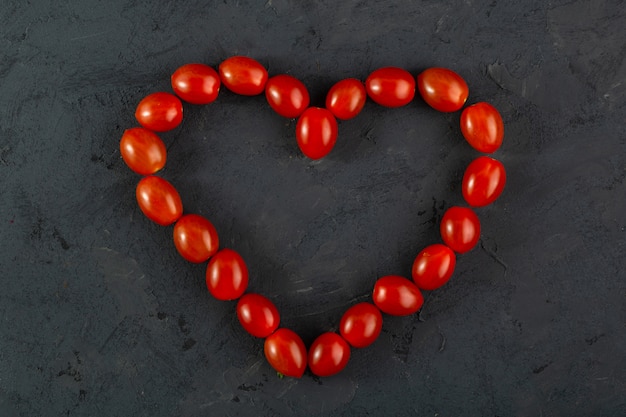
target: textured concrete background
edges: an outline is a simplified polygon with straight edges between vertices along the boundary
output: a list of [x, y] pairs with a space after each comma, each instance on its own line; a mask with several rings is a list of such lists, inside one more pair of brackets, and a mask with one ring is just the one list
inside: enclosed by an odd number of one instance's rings
[[[211, 416], [294, 415], [379, 416], [626, 416], [626, 4], [622, 1], [292, 1], [34, 0], [4, 2], [0, 11], [0, 262], [0, 416]], [[447, 286], [429, 295], [420, 316], [385, 319], [383, 334], [372, 347], [353, 351], [347, 370], [333, 378], [279, 379], [263, 359], [262, 342], [247, 335], [238, 324], [232, 303], [218, 302], [207, 295], [203, 265], [189, 265], [174, 251], [170, 229], [154, 225], [140, 213], [133, 195], [138, 178], [121, 161], [117, 144], [124, 129], [137, 125], [132, 116], [139, 99], [152, 92], [169, 89], [169, 75], [183, 63], [202, 62], [215, 66], [235, 53], [256, 57], [274, 74], [289, 73], [304, 81], [318, 106], [333, 83], [345, 77], [365, 77], [380, 66], [401, 66], [416, 74], [429, 66], [448, 66], [463, 75], [470, 86], [470, 102], [488, 100], [502, 112], [506, 128], [505, 143], [496, 155], [506, 166], [510, 181], [498, 202], [478, 211], [484, 229], [479, 247], [458, 259], [456, 274]], [[358, 119], [341, 123], [338, 144], [329, 157], [317, 163], [302, 157], [294, 141], [294, 122], [276, 116], [261, 97], [238, 97], [223, 90], [217, 103], [203, 107], [186, 106], [184, 126], [163, 136], [170, 152], [163, 175], [180, 190], [186, 211], [204, 214], [216, 224], [223, 245], [241, 251], [251, 271], [250, 289], [267, 295], [279, 306], [285, 326], [295, 329], [309, 344], [319, 332], [335, 329], [343, 311], [356, 302], [367, 299], [377, 276], [409, 273], [413, 259], [423, 246], [438, 241], [438, 221], [447, 207], [462, 203], [460, 184], [465, 165], [477, 155], [460, 137], [457, 114], [440, 115], [418, 100], [403, 109], [383, 109], [369, 102]]]

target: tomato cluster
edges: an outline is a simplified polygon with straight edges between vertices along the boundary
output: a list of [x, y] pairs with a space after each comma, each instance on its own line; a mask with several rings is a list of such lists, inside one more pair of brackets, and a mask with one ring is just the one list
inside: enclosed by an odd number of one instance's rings
[[[466, 207], [451, 207], [444, 214], [440, 224], [441, 243], [426, 246], [415, 258], [411, 272], [412, 280], [396, 275], [383, 276], [375, 282], [371, 302], [362, 302], [352, 306], [342, 315], [337, 332], [326, 332], [313, 341], [308, 351], [302, 339], [292, 330], [280, 326], [280, 313], [272, 301], [260, 294], [246, 293], [250, 273], [242, 256], [233, 249], [219, 247], [218, 232], [209, 220], [197, 214], [184, 214], [181, 198], [172, 184], [155, 174], [165, 166], [166, 146], [156, 133], [174, 129], [182, 122], [183, 110], [181, 99], [191, 104], [209, 104], [217, 99], [221, 85], [236, 94], [251, 96], [264, 93], [269, 106], [282, 117], [298, 118], [295, 129], [296, 142], [304, 154], [313, 160], [327, 156], [336, 143], [338, 131], [337, 119], [348, 120], [358, 116], [369, 98], [375, 103], [391, 108], [409, 105], [417, 90], [428, 105], [441, 112], [453, 112], [462, 109], [469, 95], [467, 84], [457, 73], [444, 68], [429, 68], [415, 78], [406, 70], [395, 67], [385, 67], [372, 72], [364, 83], [354, 78], [341, 80], [332, 87], [326, 96], [325, 107], [310, 107], [310, 96], [304, 84], [293, 76], [283, 74], [270, 77], [262, 64], [252, 58], [237, 56], [222, 61], [217, 71], [205, 64], [188, 64], [176, 69], [171, 78], [173, 93], [159, 92], [148, 95], [138, 103], [135, 116], [141, 126], [125, 130], [120, 142], [120, 154], [130, 169], [143, 176], [136, 187], [136, 198], [141, 211], [151, 220], [160, 225], [173, 227], [174, 246], [183, 258], [194, 263], [206, 263], [206, 286], [211, 295], [219, 300], [237, 300], [236, 313], [243, 328], [252, 336], [265, 339], [264, 353], [271, 366], [284, 376], [301, 377], [308, 366], [313, 374], [326, 377], [340, 372], [348, 363], [352, 348], [364, 348], [374, 343], [382, 331], [383, 313], [394, 316], [405, 316], [417, 313], [425, 302], [421, 291], [432, 291], [447, 283], [454, 271], [457, 254], [466, 253], [476, 246], [480, 236], [480, 222], [474, 211]], [[506, 175], [503, 164], [491, 157], [481, 156], [470, 163], [463, 176], [462, 195], [469, 206], [480, 207], [493, 203], [504, 190]], [[482, 102], [466, 107], [460, 117], [461, 133], [472, 147], [483, 153], [492, 153], [501, 146], [504, 133], [502, 118], [492, 105]]]

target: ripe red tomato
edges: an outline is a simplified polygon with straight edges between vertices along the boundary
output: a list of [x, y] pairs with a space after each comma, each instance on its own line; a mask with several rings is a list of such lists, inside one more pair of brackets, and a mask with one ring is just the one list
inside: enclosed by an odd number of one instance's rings
[[400, 276], [395, 276], [391, 275], [380, 278], [376, 281], [373, 293], [373, 300], [377, 307], [384, 313], [395, 316], [406, 316], [417, 312], [423, 304], [423, 296], [417, 287], [409, 280]]
[[462, 187], [462, 192], [465, 199], [469, 205], [476, 207], [485, 206], [495, 201], [501, 194], [505, 186], [506, 180], [506, 174], [505, 169], [502, 163], [490, 157], [482, 156], [477, 158], [468, 165], [463, 178]]
[[454, 72], [445, 68], [429, 68], [418, 75], [417, 80], [418, 89], [422, 97], [430, 106], [439, 111], [444, 112], [453, 112], [461, 109], [468, 98], [469, 93], [469, 89], [464, 79]]
[[234, 93], [247, 96], [252, 96], [261, 94], [264, 90], [268, 77], [267, 70], [257, 61], [251, 58], [243, 56], [235, 56], [227, 59], [220, 64], [218, 70], [222, 82], [228, 89]]
[[183, 110], [182, 103], [179, 98], [172, 94], [164, 92], [158, 92], [149, 95], [142, 99], [138, 105], [135, 113], [135, 117], [142, 126], [150, 130], [158, 132], [163, 132], [171, 130], [177, 127], [182, 122], [183, 116]]
[[365, 84], [368, 96], [375, 102], [383, 106], [393, 108], [403, 106], [412, 101], [415, 95], [415, 89], [416, 85], [414, 77], [407, 71], [403, 69], [395, 67], [386, 67], [377, 70], [371, 73], [366, 80]]
[[460, 122], [461, 130], [464, 137], [471, 146], [480, 152], [487, 153], [492, 153], [498, 149], [502, 143], [504, 135], [504, 125], [500, 114], [497, 109], [488, 103], [484, 102], [480, 102], [467, 107], [463, 111], [461, 115]]
[[264, 351], [266, 358], [269, 363], [275, 370], [283, 375], [299, 378], [302, 377], [307, 365], [307, 353], [306, 348], [301, 338], [294, 332], [285, 328], [280, 328], [265, 339], [264, 347]]
[[242, 257], [235, 251], [231, 249], [220, 249], [209, 261], [206, 272], [206, 284], [209, 291], [216, 299], [225, 301], [237, 299], [242, 296], [246, 289], [248, 284], [248, 269]]
[[149, 219], [162, 226], [167, 226], [175, 222], [182, 214], [183, 207], [181, 199], [176, 189], [169, 182], [162, 178], [155, 176], [148, 176], [141, 179], [138, 184], [136, 190], [136, 196], [140, 209]]
[[425, 290], [433, 290], [439, 288], [447, 282], [453, 273], [456, 262], [456, 257], [453, 250], [446, 246], [441, 244], [433, 244], [422, 250], [417, 256], [413, 264], [412, 271], [412, 277], [418, 288]]
[[120, 150], [122, 158], [131, 170], [141, 175], [151, 175], [163, 168], [166, 162], [166, 148], [163, 142], [155, 133], [143, 128], [138, 127], [125, 130], [120, 142]]
[[343, 338], [354, 347], [361, 348], [371, 345], [378, 337], [382, 328], [383, 318], [379, 309], [371, 303], [363, 302], [350, 307], [344, 314], [340, 322], [339, 330]]
[[216, 253], [219, 247], [219, 240], [217, 232], [215, 228], [210, 221], [200, 215], [192, 214], [185, 214], [176, 223], [174, 227], [173, 234], [174, 243], [176, 248], [183, 258], [193, 263], [200, 263], [207, 260]]
[[174, 92], [183, 100], [192, 104], [202, 105], [211, 103], [217, 99], [220, 87], [220, 79], [218, 73], [211, 67], [205, 64], [194, 63], [181, 66], [171, 75], [171, 82]]
[[278, 327], [280, 322], [280, 315], [275, 305], [268, 299], [261, 295], [253, 293], [244, 294], [239, 300], [236, 308], [238, 318], [242, 326], [247, 332], [256, 337], [263, 338], [267, 337], [273, 333]]
[[344, 369], [348, 362], [350, 357], [350, 348], [347, 342], [338, 334], [332, 332], [328, 332], [322, 334], [316, 338], [309, 349], [308, 364], [312, 373], [321, 377], [326, 377], [334, 375]]
[[445, 244], [457, 253], [464, 253], [469, 251], [477, 244], [480, 237], [480, 223], [478, 218], [474, 211], [468, 208], [462, 207], [451, 207], [445, 212], [440, 225], [440, 230], [442, 238]]
[[353, 118], [359, 114], [364, 107], [367, 97], [365, 88], [362, 82], [357, 79], [352, 78], [339, 81], [330, 89], [327, 95], [325, 104], [327, 109], [332, 112], [335, 117], [341, 120], [347, 120]]
[[288, 118], [297, 118], [308, 106], [310, 101], [310, 97], [306, 86], [299, 80], [289, 75], [282, 74], [270, 78], [267, 82], [265, 88], [265, 94], [268, 102], [272, 109], [282, 116]]
[[336, 142], [338, 130], [337, 121], [331, 112], [327, 109], [316, 107], [308, 107], [299, 118], [296, 127], [296, 138], [299, 147], [304, 154], [311, 159], [319, 159], [327, 155], [332, 149]]

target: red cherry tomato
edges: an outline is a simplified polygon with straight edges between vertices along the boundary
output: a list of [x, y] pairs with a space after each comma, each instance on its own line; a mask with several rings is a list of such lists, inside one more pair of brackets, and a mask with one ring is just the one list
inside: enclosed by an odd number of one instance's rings
[[502, 163], [490, 157], [482, 156], [477, 158], [468, 165], [463, 178], [462, 187], [462, 192], [465, 199], [469, 205], [476, 207], [485, 206], [495, 201], [501, 194], [505, 186], [506, 180], [506, 174], [505, 169]]
[[327, 95], [325, 104], [327, 109], [332, 112], [335, 117], [342, 120], [347, 120], [353, 118], [359, 114], [365, 105], [367, 95], [363, 83], [357, 79], [352, 78], [342, 80], [335, 84], [329, 91]]
[[120, 151], [123, 159], [130, 169], [139, 174], [144, 175], [151, 175], [163, 168], [166, 162], [166, 148], [162, 140], [154, 133], [146, 129], [137, 127], [126, 130], [123, 135], [120, 142]]
[[445, 213], [441, 221], [440, 230], [442, 238], [445, 244], [457, 253], [464, 253], [469, 251], [477, 244], [480, 237], [480, 223], [478, 218], [474, 211], [468, 208], [462, 207], [451, 207]]
[[422, 97], [430, 106], [439, 111], [444, 112], [453, 112], [461, 109], [468, 98], [469, 90], [465, 81], [457, 73], [445, 68], [429, 68], [418, 75], [417, 80], [418, 89]]
[[316, 107], [310, 107], [304, 111], [298, 120], [296, 127], [296, 136], [298, 145], [303, 153], [311, 159], [319, 159], [327, 155], [332, 149], [336, 142], [338, 130], [337, 121], [331, 112], [327, 109]]
[[278, 311], [274, 304], [268, 299], [261, 295], [253, 293], [249, 293], [242, 296], [239, 300], [237, 306], [237, 316], [242, 326], [247, 332], [256, 337], [263, 338], [267, 337], [273, 333], [278, 327], [280, 322], [280, 316]]
[[395, 316], [406, 316], [417, 312], [423, 304], [423, 296], [417, 287], [410, 281], [404, 277], [390, 275], [378, 279], [375, 285], [373, 293], [373, 300], [377, 307], [384, 313]]
[[235, 251], [231, 249], [220, 249], [209, 261], [206, 272], [206, 284], [209, 291], [216, 299], [225, 301], [237, 299], [242, 296], [246, 289], [248, 284], [248, 269], [242, 257]]
[[442, 244], [433, 244], [422, 250], [417, 256], [413, 264], [412, 271], [412, 277], [418, 288], [425, 290], [433, 290], [439, 288], [447, 282], [453, 273], [456, 262], [456, 257], [454, 251]]
[[269, 363], [275, 370], [283, 375], [299, 378], [303, 375], [307, 365], [307, 353], [306, 348], [301, 338], [294, 332], [285, 328], [280, 328], [265, 339], [264, 347], [264, 351], [266, 358]]
[[282, 116], [288, 118], [297, 118], [308, 106], [310, 101], [310, 97], [306, 86], [299, 80], [289, 75], [282, 74], [273, 77], [268, 80], [265, 87], [265, 94], [268, 102], [272, 109]]
[[347, 342], [338, 334], [332, 332], [328, 332], [320, 335], [312, 344], [309, 350], [308, 363], [310, 369], [313, 374], [322, 377], [326, 377], [334, 375], [344, 369], [348, 362], [350, 357], [350, 348]]
[[367, 347], [377, 339], [381, 331], [382, 327], [383, 318], [379, 309], [372, 304], [366, 302], [362, 302], [351, 307], [345, 312], [340, 322], [339, 330], [343, 338], [354, 347], [359, 348]]
[[496, 108], [485, 102], [480, 102], [467, 107], [463, 110], [460, 120], [461, 131], [466, 140], [472, 147], [480, 152], [487, 153], [492, 153], [498, 149], [502, 143], [504, 135], [504, 125], [501, 116]]
[[268, 77], [267, 70], [257, 61], [251, 58], [243, 56], [234, 56], [223, 61], [218, 68], [220, 77], [222, 82], [228, 89], [234, 93], [247, 96], [253, 96], [263, 93]]
[[135, 113], [135, 117], [142, 126], [150, 130], [158, 132], [163, 132], [171, 130], [177, 127], [182, 122], [183, 116], [183, 110], [182, 103], [179, 98], [172, 94], [164, 92], [158, 92], [149, 95], [142, 99], [138, 105]]
[[383, 106], [389, 107], [393, 108], [403, 106], [412, 101], [415, 95], [415, 87], [416, 85], [414, 77], [407, 71], [403, 69], [395, 67], [386, 67], [377, 70], [370, 74], [366, 80], [365, 84], [368, 96], [375, 102]]
[[220, 85], [220, 79], [218, 73], [209, 65], [193, 63], [184, 65], [177, 69], [171, 76], [171, 82], [174, 92], [183, 100], [189, 103], [201, 105], [212, 103], [218, 96]]
[[176, 248], [183, 258], [193, 263], [200, 263], [206, 261], [217, 252], [219, 245], [219, 241], [217, 231], [210, 221], [200, 215], [192, 214], [186, 214], [179, 219], [174, 226], [173, 235], [174, 243]]
[[149, 219], [162, 226], [167, 226], [175, 222], [182, 214], [183, 207], [181, 199], [176, 189], [169, 182], [162, 178], [155, 176], [148, 176], [141, 179], [138, 184], [136, 190], [136, 196], [140, 209]]

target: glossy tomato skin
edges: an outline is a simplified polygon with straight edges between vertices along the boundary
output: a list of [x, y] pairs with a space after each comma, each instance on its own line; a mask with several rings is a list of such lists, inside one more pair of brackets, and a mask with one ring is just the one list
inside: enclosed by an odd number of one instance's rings
[[417, 85], [420, 93], [425, 102], [435, 109], [442, 112], [454, 112], [460, 110], [467, 100], [469, 93], [468, 85], [462, 77], [453, 71], [445, 68], [428, 68], [417, 76]]
[[182, 103], [179, 98], [172, 94], [165, 92], [157, 92], [149, 95], [142, 99], [138, 105], [135, 114], [137, 120], [144, 128], [157, 132], [163, 132], [171, 130], [179, 126], [183, 118], [183, 110]]
[[125, 130], [120, 142], [120, 150], [122, 158], [130, 169], [141, 175], [150, 175], [155, 173], [165, 166], [167, 153], [166, 148], [162, 140], [153, 132], [144, 128], [137, 127]]
[[175, 222], [182, 214], [183, 208], [180, 196], [174, 186], [164, 179], [156, 176], [148, 176], [141, 179], [138, 184], [136, 190], [136, 196], [140, 209], [149, 219], [162, 226], [168, 226]]
[[412, 277], [418, 288], [430, 291], [438, 288], [445, 284], [450, 278], [454, 271], [456, 260], [456, 256], [453, 250], [446, 246], [441, 244], [435, 244], [428, 246], [419, 253], [414, 261], [412, 269]]
[[298, 145], [302, 152], [308, 157], [315, 160], [322, 158], [328, 154], [332, 149], [336, 142], [338, 131], [337, 121], [331, 112], [327, 109], [316, 107], [308, 107], [299, 118], [296, 127], [296, 137]]
[[420, 309], [423, 304], [423, 296], [417, 287], [409, 280], [403, 277], [391, 275], [380, 278], [376, 281], [373, 293], [373, 300], [376, 306], [384, 313], [395, 316], [404, 316], [414, 314]]
[[334, 375], [344, 369], [348, 362], [350, 357], [350, 345], [339, 335], [332, 332], [328, 332], [322, 334], [316, 338], [309, 349], [308, 362], [309, 367], [312, 373], [321, 377], [326, 377]]
[[440, 225], [440, 230], [442, 238], [445, 244], [457, 253], [465, 253], [471, 250], [478, 243], [480, 236], [480, 223], [478, 218], [472, 209], [464, 207], [459, 207], [455, 206], [450, 208], [445, 212]]
[[341, 319], [339, 328], [341, 336], [352, 346], [356, 348], [363, 348], [372, 344], [378, 337], [382, 329], [383, 318], [379, 309], [371, 303], [363, 302], [350, 307], [344, 314]]
[[185, 214], [175, 224], [173, 232], [173, 237], [175, 246], [180, 255], [188, 261], [194, 263], [200, 263], [206, 261], [217, 252], [219, 245], [219, 240], [217, 232], [214, 226], [208, 219], [196, 214]]
[[199, 105], [203, 105], [211, 103], [217, 99], [221, 83], [218, 73], [211, 67], [207, 65], [198, 63], [192, 63], [181, 66], [172, 74], [171, 79], [172, 88], [178, 97], [189, 103]]
[[299, 378], [303, 375], [307, 365], [307, 352], [303, 340], [294, 332], [285, 328], [280, 328], [265, 339], [264, 348], [264, 353], [269, 364], [278, 372], [283, 375]]
[[310, 101], [310, 97], [306, 86], [299, 80], [289, 75], [283, 74], [269, 78], [265, 87], [265, 95], [270, 107], [280, 115], [287, 118], [297, 118], [308, 106]]
[[504, 189], [506, 181], [506, 172], [502, 163], [490, 157], [482, 156], [472, 161], [467, 167], [463, 178], [462, 187], [462, 191], [464, 198], [469, 205], [475, 207], [480, 207], [488, 205], [492, 203], [500, 196]]
[[365, 104], [367, 96], [365, 87], [361, 81], [353, 78], [338, 81], [329, 91], [327, 95], [325, 104], [327, 109], [332, 112], [337, 119], [344, 120], [348, 120], [357, 116], [362, 110]]
[[239, 299], [236, 310], [239, 321], [244, 329], [253, 336], [261, 338], [269, 337], [278, 327], [280, 322], [280, 315], [275, 305], [268, 299], [261, 295], [253, 293], [249, 293], [244, 295]]
[[268, 72], [259, 62], [251, 58], [243, 56], [235, 56], [227, 59], [220, 64], [218, 70], [222, 82], [228, 89], [234, 93], [247, 96], [254, 96], [263, 93], [268, 77]]
[[461, 115], [460, 121], [461, 131], [466, 140], [472, 147], [480, 152], [487, 153], [493, 153], [501, 146], [504, 135], [504, 125], [500, 114], [497, 109], [490, 104], [485, 102], [479, 102], [464, 109]]
[[210, 258], [206, 272], [206, 284], [209, 291], [216, 299], [224, 301], [236, 299], [242, 296], [246, 289], [248, 284], [248, 269], [242, 257], [235, 251], [231, 249], [225, 248], [220, 250]]
[[376, 103], [383, 106], [392, 108], [404, 106], [412, 101], [415, 95], [415, 89], [416, 85], [414, 77], [407, 71], [403, 69], [395, 67], [385, 67], [377, 70], [371, 73], [366, 80], [365, 85], [368, 96]]

